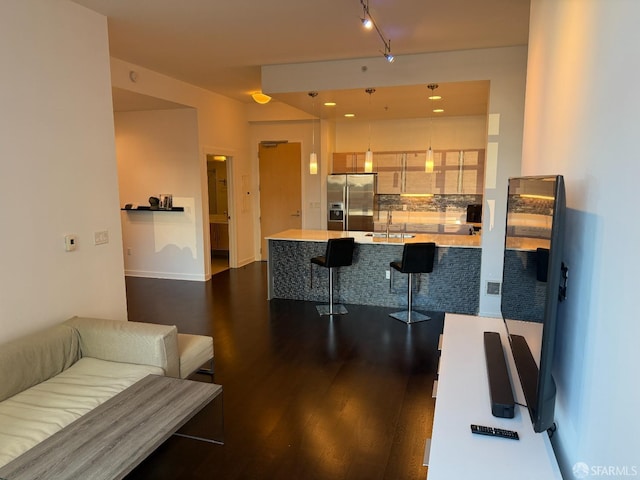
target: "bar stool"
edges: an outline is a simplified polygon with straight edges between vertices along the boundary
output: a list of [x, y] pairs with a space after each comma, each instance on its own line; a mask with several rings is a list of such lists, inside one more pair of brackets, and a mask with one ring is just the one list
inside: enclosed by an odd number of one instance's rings
[[334, 305], [333, 296], [334, 269], [338, 267], [348, 266], [352, 265], [354, 247], [355, 245], [354, 238], [350, 237], [330, 239], [328, 241], [325, 255], [311, 258], [311, 286], [313, 286], [313, 264], [329, 269], [329, 305], [319, 305], [316, 307], [320, 315], [346, 314], [347, 311], [343, 304]]
[[[436, 244], [430, 241], [426, 243], [405, 243], [403, 250], [402, 262], [391, 262], [390, 267], [394, 270], [408, 274], [408, 305], [407, 310], [390, 314], [390, 316], [394, 318], [409, 324], [421, 321], [430, 320], [430, 317], [412, 311], [412, 278], [414, 273], [429, 273], [433, 271]], [[393, 281], [392, 275], [390, 281], [390, 287]]]

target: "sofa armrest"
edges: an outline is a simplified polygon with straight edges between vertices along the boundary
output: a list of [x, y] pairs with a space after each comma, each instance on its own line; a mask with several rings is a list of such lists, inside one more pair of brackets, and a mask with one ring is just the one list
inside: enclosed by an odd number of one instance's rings
[[162, 368], [167, 376], [179, 377], [179, 359], [177, 335], [177, 328], [173, 326], [145, 323], [78, 317], [73, 317], [65, 322], [77, 331], [80, 339], [81, 356], [111, 361], [156, 366]]

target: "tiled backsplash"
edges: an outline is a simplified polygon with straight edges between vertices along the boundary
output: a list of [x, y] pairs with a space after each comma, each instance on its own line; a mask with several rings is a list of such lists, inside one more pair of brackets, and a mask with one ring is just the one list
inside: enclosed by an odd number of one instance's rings
[[467, 205], [474, 204], [481, 204], [484, 196], [477, 194], [449, 194], [435, 195], [432, 197], [415, 197], [396, 195], [389, 195], [381, 194], [377, 196], [378, 208], [380, 212], [395, 211], [424, 212], [445, 212], [449, 210], [458, 209], [466, 212]]
[[467, 206], [471, 204], [481, 204], [483, 195], [469, 194], [465, 195], [451, 194], [442, 194], [431, 197], [417, 197], [394, 195], [377, 195], [378, 210], [374, 215], [374, 230], [395, 232], [436, 233], [473, 234], [474, 230], [467, 225]]

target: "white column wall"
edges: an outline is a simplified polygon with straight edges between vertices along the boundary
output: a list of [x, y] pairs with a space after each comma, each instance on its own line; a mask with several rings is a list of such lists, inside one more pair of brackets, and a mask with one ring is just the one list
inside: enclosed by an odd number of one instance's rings
[[[32, 0], [3, 0], [0, 17], [0, 144], [0, 223], [2, 230], [0, 239], [0, 343], [76, 315], [84, 315], [127, 320], [114, 138], [106, 18], [68, 1]], [[76, 234], [78, 238], [77, 250], [66, 253], [64, 245], [65, 234]], [[94, 233], [107, 230], [110, 243], [94, 246]]]
[[121, 212], [123, 233], [123, 251], [126, 275], [146, 277], [205, 281], [206, 277], [205, 266], [211, 257], [204, 247], [202, 216], [198, 214], [203, 201], [200, 185], [199, 152], [197, 130], [197, 113], [195, 109], [175, 109], [135, 112], [121, 112], [115, 114], [117, 158], [121, 204], [131, 203], [135, 205], [149, 206], [148, 198], [165, 193], [172, 194], [174, 206], [184, 207], [185, 212]]
[[640, 476], [640, 424], [637, 413], [640, 397], [636, 371], [640, 362], [637, 281], [640, 264], [638, 249], [640, 226], [636, 219], [637, 189], [640, 167], [637, 156], [640, 107], [637, 79], [640, 72], [640, 31], [637, 24], [640, 17], [640, 3], [635, 0], [532, 0], [523, 157], [523, 174], [561, 173], [565, 176], [568, 209], [566, 233], [565, 258], [570, 269], [567, 299], [560, 307], [554, 373], [557, 385], [555, 450], [566, 478], [574, 478], [572, 470], [580, 461], [588, 466], [588, 478]]

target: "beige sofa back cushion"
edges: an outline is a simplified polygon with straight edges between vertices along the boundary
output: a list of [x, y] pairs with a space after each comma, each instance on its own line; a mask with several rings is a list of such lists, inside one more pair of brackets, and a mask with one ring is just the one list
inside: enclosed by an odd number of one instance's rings
[[73, 328], [63, 324], [58, 325], [0, 346], [0, 402], [18, 393], [57, 375], [75, 363], [80, 357], [79, 341], [76, 333]]
[[73, 317], [64, 323], [77, 329], [80, 339], [81, 356], [113, 361], [143, 365], [157, 366], [163, 369], [167, 376], [179, 377], [179, 359], [177, 335], [177, 328], [173, 326], [136, 322], [100, 319], [81, 317]]

